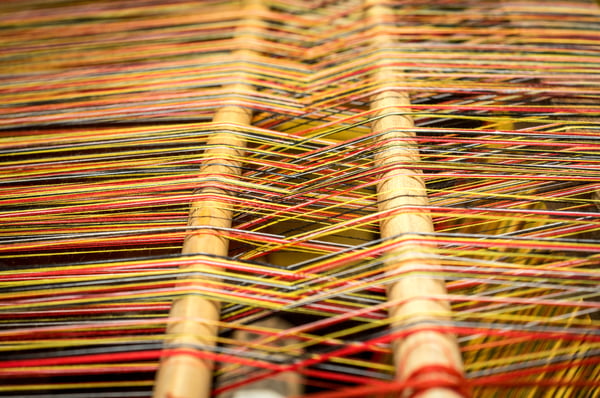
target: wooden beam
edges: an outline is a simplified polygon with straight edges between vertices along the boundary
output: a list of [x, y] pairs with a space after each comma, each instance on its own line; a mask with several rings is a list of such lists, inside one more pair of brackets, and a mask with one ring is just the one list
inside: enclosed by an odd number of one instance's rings
[[[435, 326], [452, 318], [448, 301], [431, 299], [427, 297], [443, 297], [446, 293], [441, 266], [433, 255], [434, 245], [408, 243], [386, 252], [384, 262], [388, 276], [407, 275], [388, 285], [387, 291], [388, 300], [394, 303], [389, 310], [391, 328], [408, 328], [411, 334], [393, 342], [393, 350], [397, 381], [422, 382], [428, 388], [406, 391], [405, 396], [424, 398], [456, 398], [464, 396], [460, 391], [463, 371], [461, 355], [455, 337], [451, 334], [435, 330]], [[393, 89], [403, 84], [402, 72], [391, 66], [389, 60], [382, 56], [376, 63], [372, 77], [377, 93], [372, 96], [370, 106], [374, 110], [372, 126], [376, 144], [375, 167], [382, 170], [377, 187], [378, 211], [386, 215], [380, 222], [381, 238], [400, 242], [434, 232], [431, 215], [424, 209], [429, 205], [425, 183], [421, 172], [418, 168], [420, 157], [414, 131], [414, 123], [410, 113], [410, 100], [407, 92]], [[391, 20], [391, 9], [374, 1], [366, 3], [367, 23], [373, 23], [373, 47], [381, 51], [394, 49], [394, 38], [386, 32], [385, 23]], [[443, 383], [456, 384], [456, 387], [442, 387]]]
[[[178, 354], [164, 357], [161, 362], [155, 383], [154, 398], [180, 398], [210, 397], [213, 365], [212, 361], [196, 356], [197, 351], [215, 346], [218, 332], [217, 323], [220, 317], [220, 303], [193, 293], [184, 296], [174, 301], [169, 316], [172, 320], [167, 327], [167, 345], [178, 349]], [[199, 198], [191, 203], [188, 223], [189, 227], [202, 227], [191, 230], [184, 243], [182, 254], [203, 254], [219, 256], [228, 256], [229, 241], [222, 233], [223, 229], [231, 228], [233, 199], [230, 193], [220, 188], [204, 188], [198, 192]], [[199, 177], [237, 178], [240, 174], [241, 162], [245, 141], [235, 134], [228, 132], [220, 132], [213, 135], [208, 139], [205, 154], [206, 162], [201, 168]], [[213, 121], [249, 125], [251, 120], [251, 112], [247, 109], [235, 106], [225, 106], [216, 112]], [[214, 273], [218, 268], [199, 263], [183, 267], [181, 271], [192, 272], [198, 275]], [[205, 282], [184, 281], [180, 282], [187, 288], [201, 293]]]
[[[200, 358], [198, 354], [204, 350], [211, 350], [216, 345], [221, 302], [203, 297], [201, 293], [208, 283], [220, 282], [216, 277], [204, 277], [201, 281], [197, 276], [188, 280], [182, 279], [181, 284], [197, 293], [187, 294], [173, 302], [169, 316], [170, 321], [167, 327], [165, 344], [169, 348], [177, 348], [177, 354], [164, 356], [159, 366], [152, 398], [206, 398], [210, 396], [212, 387], [213, 361]], [[188, 225], [194, 227], [186, 238], [182, 250], [182, 254], [204, 254], [224, 257], [228, 255], [229, 242], [222, 231], [231, 227], [235, 196], [217, 185], [198, 190], [198, 198], [191, 203]], [[267, 10], [260, 0], [246, 0], [240, 12], [241, 20], [234, 38], [238, 43], [238, 49], [232, 53], [232, 58], [241, 63], [239, 72], [231, 76], [232, 82], [224, 88], [231, 96], [231, 105], [225, 105], [218, 109], [213, 118], [214, 123], [230, 123], [245, 126], [251, 125], [252, 111], [236, 104], [238, 95], [253, 93], [253, 88], [245, 82], [248, 75], [245, 63], [256, 56], [260, 30], [263, 25], [260, 14]], [[204, 154], [204, 162], [199, 171], [200, 179], [207, 178], [236, 180], [241, 174], [241, 168], [246, 142], [242, 136], [228, 131], [218, 131], [208, 137]], [[181, 270], [198, 275], [213, 275], [221, 269], [200, 263], [185, 267]]]

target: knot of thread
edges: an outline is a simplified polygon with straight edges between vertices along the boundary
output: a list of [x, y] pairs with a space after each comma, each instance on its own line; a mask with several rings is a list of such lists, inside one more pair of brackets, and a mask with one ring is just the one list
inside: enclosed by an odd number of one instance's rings
[[472, 398], [471, 390], [468, 382], [462, 373], [456, 369], [452, 367], [436, 364], [423, 366], [415, 370], [408, 375], [406, 379], [407, 384], [411, 387], [411, 392], [408, 398], [416, 398], [421, 394], [426, 391], [433, 388], [442, 388], [451, 389], [464, 398]]

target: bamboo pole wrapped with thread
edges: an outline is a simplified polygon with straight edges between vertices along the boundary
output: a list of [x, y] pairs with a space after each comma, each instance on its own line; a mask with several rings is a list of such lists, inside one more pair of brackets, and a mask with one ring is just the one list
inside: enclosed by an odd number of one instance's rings
[[[442, 272], [440, 266], [429, 254], [431, 246], [413, 242], [402, 244], [385, 255], [386, 272], [393, 278], [401, 274], [407, 274], [387, 287], [388, 301], [392, 302], [389, 312], [392, 328], [411, 328], [409, 335], [393, 343], [393, 353], [397, 380], [419, 383], [415, 391], [407, 391], [405, 396], [417, 396], [421, 398], [451, 398], [463, 396], [458, 390], [463, 389], [462, 362], [455, 336], [441, 331], [434, 330], [436, 325], [450, 319], [450, 308], [447, 301], [427, 298], [446, 295], [444, 279], [436, 278], [433, 274]], [[377, 187], [378, 210], [384, 215], [380, 223], [381, 238], [409, 242], [423, 234], [432, 234], [433, 226], [431, 217], [423, 208], [429, 204], [422, 172], [417, 169], [419, 158], [417, 143], [411, 140], [414, 136], [414, 124], [409, 112], [410, 101], [408, 93], [394, 90], [394, 86], [402, 81], [402, 74], [394, 69], [387, 57], [378, 57], [372, 76], [374, 84], [381, 87], [371, 98], [371, 109], [374, 110], [372, 128], [377, 146], [374, 165], [383, 172]], [[391, 10], [382, 3], [376, 0], [365, 2], [367, 22], [373, 24], [373, 45], [376, 50], [384, 52], [393, 48], [393, 37], [386, 32], [385, 23]]]
[[[216, 345], [221, 302], [203, 297], [201, 293], [206, 284], [192, 275], [193, 281], [182, 281], [192, 292], [174, 301], [169, 315], [170, 321], [167, 328], [167, 346], [176, 349], [172, 354], [167, 354], [162, 360], [158, 370], [153, 394], [154, 398], [181, 398], [208, 397], [211, 393], [213, 360], [201, 358], [195, 354], [204, 347], [210, 349]], [[213, 178], [218, 182], [212, 187], [200, 188], [197, 198], [191, 203], [188, 224], [192, 229], [184, 242], [181, 254], [201, 254], [224, 256], [228, 255], [229, 239], [218, 232], [231, 227], [232, 219], [232, 203], [234, 199], [229, 192], [220, 186], [220, 179], [234, 179], [241, 174], [241, 161], [246, 141], [238, 135], [225, 130], [213, 134], [208, 138], [204, 155], [204, 163], [199, 172], [200, 177]], [[260, 25], [257, 15], [264, 10], [261, 0], [247, 0], [242, 11], [244, 18], [237, 30], [235, 39], [240, 45], [232, 56], [244, 66], [244, 62], [253, 56], [255, 52], [244, 49], [254, 37], [253, 29]], [[219, 107], [213, 118], [214, 123], [236, 124], [246, 126], [251, 124], [252, 111], [236, 104]], [[226, 89], [235, 96], [251, 93], [253, 89], [244, 82], [245, 72], [241, 71], [233, 78], [241, 81], [227, 86]], [[182, 270], [196, 275], [211, 274], [220, 269], [202, 264], [195, 264], [190, 266], [185, 266]]]

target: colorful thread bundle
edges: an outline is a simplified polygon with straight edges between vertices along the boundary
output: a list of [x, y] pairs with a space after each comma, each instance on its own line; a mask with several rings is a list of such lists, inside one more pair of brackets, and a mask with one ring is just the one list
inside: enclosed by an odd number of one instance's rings
[[[173, 301], [192, 295], [221, 303], [216, 346], [199, 346], [197, 356], [214, 362], [215, 395], [286, 372], [298, 372], [307, 397], [384, 396], [401, 393], [422, 396], [432, 387], [453, 388], [463, 397], [598, 397], [600, 389], [598, 313], [600, 184], [599, 140], [600, 10], [593, 1], [340, 1], [264, 1], [255, 9], [230, 1], [24, 1], [1, 3], [0, 169], [1, 395], [12, 397], [150, 397], [160, 360], [169, 354], [167, 325], [179, 321], [168, 316]], [[394, 378], [393, 345], [412, 336], [419, 327], [456, 336], [464, 365], [464, 376], [432, 367], [403, 380]], [[401, 280], [418, 282], [424, 278], [445, 283], [447, 292], [413, 300], [451, 304], [451, 318], [428, 313], [430, 320], [389, 318], [390, 307], [406, 304], [386, 299], [386, 289]], [[228, 256], [180, 252], [184, 242], [207, 227], [188, 225], [190, 202], [212, 200], [233, 213], [232, 225], [207, 232], [229, 240]], [[425, 180], [428, 203], [385, 210], [379, 190], [391, 172]], [[435, 230], [381, 237], [380, 226], [397, 215], [431, 216]], [[229, 160], [238, 175], [199, 173], [205, 165], [223, 165], [210, 154], [222, 147], [233, 150]], [[227, 105], [253, 111], [251, 126], [211, 119]], [[419, 156], [406, 163], [385, 162], [388, 147], [418, 147]], [[378, 132], [372, 127], [385, 117], [411, 117], [415, 125]], [[410, 102], [396, 107], [376, 106], [373, 99], [388, 92], [410, 95]], [[293, 325], [284, 331], [255, 323], [275, 314]], [[233, 148], [209, 140], [219, 132], [246, 144]], [[416, 258], [425, 266], [400, 272], [391, 265]], [[252, 332], [259, 338], [251, 345], [234, 339], [235, 331]], [[411, 203], [425, 195], [410, 186], [401, 198]], [[398, 130], [405, 138], [384, 138]], [[447, 378], [424, 377], [442, 372]]]

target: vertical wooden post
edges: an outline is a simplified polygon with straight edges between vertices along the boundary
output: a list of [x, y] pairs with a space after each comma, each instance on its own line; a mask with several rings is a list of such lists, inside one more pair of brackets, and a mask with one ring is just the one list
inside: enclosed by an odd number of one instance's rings
[[[167, 337], [165, 344], [178, 350], [177, 354], [166, 356], [162, 359], [156, 377], [153, 398], [206, 398], [211, 395], [213, 366], [212, 360], [202, 359], [195, 355], [201, 348], [215, 347], [218, 331], [217, 323], [220, 317], [220, 302], [191, 293], [174, 301], [169, 316], [172, 320], [167, 327]], [[218, 187], [206, 187], [198, 192], [198, 198], [191, 203], [188, 225], [196, 228], [187, 236], [182, 249], [183, 255], [196, 253], [220, 256], [227, 256], [229, 243], [218, 229], [231, 228], [232, 218], [232, 204], [234, 197], [227, 191]], [[207, 148], [204, 153], [205, 163], [200, 167], [199, 177], [236, 179], [241, 173], [241, 161], [246, 143], [242, 136], [229, 132], [218, 132], [211, 135], [206, 142]], [[252, 93], [252, 87], [244, 82], [247, 76], [244, 63], [255, 55], [256, 49], [251, 50], [245, 48], [253, 45], [262, 24], [257, 15], [265, 9], [261, 0], [246, 0], [241, 13], [244, 18], [237, 30], [235, 40], [239, 43], [238, 48], [233, 54], [233, 59], [241, 63], [240, 71], [232, 76], [232, 84], [226, 86], [226, 90], [233, 95]], [[233, 104], [224, 106], [217, 110], [213, 118], [213, 122], [232, 123], [250, 126], [252, 113], [249, 109]], [[184, 271], [200, 274], [210, 274], [219, 269], [203, 264], [196, 264], [183, 268]], [[203, 288], [203, 282], [181, 280], [182, 284], [200, 293]], [[211, 281], [218, 281], [216, 277]]]
[[[390, 276], [417, 271], [412, 275], [408, 274], [387, 287], [388, 300], [399, 304], [394, 305], [388, 310], [392, 327], [406, 327], [412, 331], [409, 335], [393, 343], [394, 362], [396, 367], [396, 378], [400, 381], [418, 381], [430, 387], [406, 392], [406, 396], [422, 398], [455, 398], [463, 396], [453, 387], [439, 387], [443, 384], [461, 383], [463, 370], [459, 348], [454, 335], [430, 329], [437, 323], [451, 318], [449, 302], [428, 299], [427, 296], [442, 296], [446, 294], [445, 281], [429, 274], [441, 274], [441, 267], [430, 254], [433, 245], [410, 243], [386, 253], [386, 271]], [[372, 76], [374, 83], [383, 89], [371, 97], [371, 109], [376, 110], [372, 130], [376, 135], [375, 167], [383, 170], [377, 188], [378, 208], [380, 212], [393, 212], [379, 222], [381, 237], [385, 239], [404, 239], [411, 234], [433, 233], [433, 224], [430, 215], [425, 210], [415, 211], [428, 205], [428, 198], [422, 173], [418, 170], [419, 154], [415, 137], [413, 120], [410, 114], [410, 100], [407, 93], [384, 88], [402, 84], [402, 74], [389, 65], [385, 58], [380, 58]], [[386, 17], [390, 15], [390, 10], [376, 1], [370, 1], [365, 4], [367, 8], [367, 23], [374, 24], [373, 46], [378, 50], [393, 49], [393, 37], [386, 32], [384, 25]]]
[[[154, 398], [194, 398], [206, 397], [210, 395], [212, 377], [212, 361], [201, 359], [195, 356], [196, 346], [210, 347], [216, 345], [217, 328], [216, 324], [219, 319], [220, 302], [189, 293], [173, 302], [169, 317], [174, 320], [167, 326], [168, 345], [179, 348], [181, 353], [163, 358], [160, 365], [155, 384]], [[227, 256], [229, 240], [220, 234], [217, 228], [230, 228], [232, 219], [231, 200], [226, 198], [230, 194], [219, 188], [205, 188], [200, 191], [199, 199], [192, 201], [188, 223], [191, 227], [203, 227], [193, 231], [186, 239], [182, 250], [183, 254], [199, 253], [220, 256]], [[217, 176], [237, 177], [240, 173], [242, 150], [246, 142], [230, 132], [216, 133], [208, 139], [205, 154], [207, 161], [200, 171], [200, 177]], [[213, 122], [229, 122], [248, 125], [251, 119], [251, 111], [235, 106], [227, 106], [218, 110], [213, 118]], [[212, 273], [216, 268], [200, 264], [195, 264], [182, 269], [189, 272], [200, 273]], [[185, 285], [201, 292], [203, 283], [181, 282]], [[202, 194], [206, 194], [208, 198], [202, 198]], [[214, 199], [218, 195], [224, 199]]]

